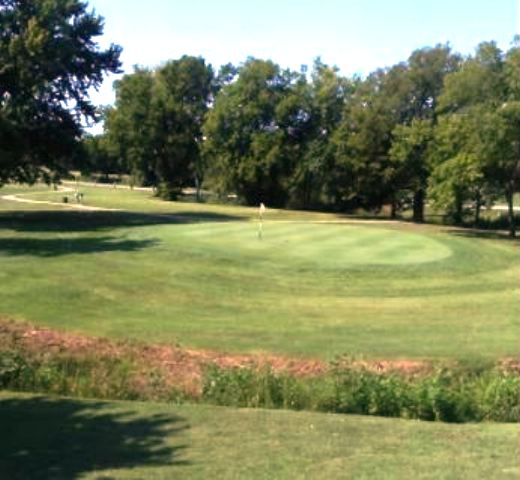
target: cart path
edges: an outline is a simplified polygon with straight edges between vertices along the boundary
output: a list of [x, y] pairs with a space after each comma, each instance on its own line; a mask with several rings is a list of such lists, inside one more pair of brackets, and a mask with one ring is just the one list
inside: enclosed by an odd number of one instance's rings
[[[25, 198], [20, 197], [14, 194], [4, 195], [0, 197], [2, 200], [11, 201], [22, 203], [38, 204], [49, 205], [72, 209], [87, 211], [121, 211], [120, 209], [97, 207], [85, 205], [78, 203], [64, 203], [40, 200], [36, 200]], [[59, 190], [61, 192], [75, 192], [74, 188], [66, 187], [60, 187]]]
[[[0, 196], [0, 199], [7, 201], [12, 201], [20, 203], [50, 205], [67, 209], [84, 211], [89, 212], [129, 212], [126, 210], [117, 208], [99, 207], [86, 205], [78, 203], [67, 203], [28, 199], [14, 194]], [[265, 219], [267, 223], [296, 223], [333, 224], [369, 224], [390, 225], [403, 224], [402, 220], [384, 219], [344, 218], [346, 219], [308, 220], [270, 219]], [[139, 212], [140, 214], [165, 220], [170, 220], [176, 223], [184, 223], [188, 220], [185, 215], [177, 215], [173, 213], [161, 213]], [[57, 188], [59, 192], [70, 193], [77, 191], [71, 187], [61, 186]], [[491, 210], [507, 210], [507, 206], [495, 205]], [[457, 229], [460, 227], [448, 226], [446, 230]], [[256, 222], [257, 218], [252, 218], [244, 221]], [[477, 231], [488, 232], [488, 230], [473, 229], [471, 231]], [[520, 206], [515, 206], [514, 211], [520, 211]], [[86, 182], [80, 182], [80, 184], [86, 185]], [[201, 219], [200, 222], [206, 221]]]
[[[29, 199], [29, 198], [17, 196], [21, 194], [0, 195], [0, 199], [8, 201], [13, 201], [23, 203], [49, 205], [85, 211], [103, 211], [124, 212], [125, 210], [116, 208], [100, 207], [91, 206], [75, 203], [68, 203]], [[320, 220], [303, 220], [269, 219], [268, 222], [283, 223], [308, 223], [331, 224], [364, 223], [370, 224], [370, 223], [393, 224], [399, 223], [399, 220], [389, 220], [383, 219], [379, 220], [361, 219], [342, 219]], [[186, 216], [167, 213], [160, 213], [138, 212], [144, 215], [165, 219], [170, 219], [174, 221], [186, 221]], [[58, 188], [60, 192], [67, 193], [75, 192], [76, 190], [72, 188], [63, 186]], [[254, 217], [249, 221], [257, 221]]]

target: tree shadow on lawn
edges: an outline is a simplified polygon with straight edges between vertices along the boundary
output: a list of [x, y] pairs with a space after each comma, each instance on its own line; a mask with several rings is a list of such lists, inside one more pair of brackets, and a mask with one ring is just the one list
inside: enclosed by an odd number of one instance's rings
[[[189, 465], [188, 461], [182, 459], [181, 455], [186, 448], [179, 436], [190, 427], [184, 418], [173, 415], [158, 414], [146, 416], [130, 411], [111, 410], [105, 402], [80, 402], [70, 399], [53, 399], [44, 397], [0, 399], [0, 423], [2, 430], [0, 437], [0, 477], [8, 479], [76, 479], [82, 474], [98, 470], [162, 466]], [[107, 479], [112, 477], [102, 476]]]
[[241, 221], [247, 218], [236, 215], [229, 215], [206, 211], [193, 212], [161, 213], [141, 213], [122, 211], [69, 211], [39, 210], [37, 211], [14, 211], [0, 212], [0, 228], [29, 232], [86, 231], [93, 231], [107, 229], [148, 226], [168, 224], [182, 224], [212, 222], [218, 222]]
[[513, 244], [520, 244], [520, 237], [513, 238], [509, 236], [508, 232], [491, 231], [473, 229], [457, 228], [451, 228], [447, 230], [447, 234], [448, 233], [455, 236], [469, 238], [476, 238], [498, 240], [505, 240], [509, 241]]
[[0, 238], [0, 253], [12, 256], [30, 255], [40, 257], [55, 257], [63, 255], [76, 254], [84, 254], [121, 251], [122, 252], [133, 252], [154, 246], [159, 242], [152, 240], [121, 240], [114, 237], [106, 236], [101, 237], [63, 238], [42, 239], [36, 238]]

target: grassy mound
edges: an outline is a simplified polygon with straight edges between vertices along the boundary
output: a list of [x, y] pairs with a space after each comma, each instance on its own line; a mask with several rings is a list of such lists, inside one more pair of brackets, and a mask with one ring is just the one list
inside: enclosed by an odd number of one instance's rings
[[83, 398], [98, 398], [118, 400], [185, 401], [209, 403], [223, 406], [286, 409], [385, 416], [449, 422], [499, 421], [520, 422], [520, 362], [511, 360], [493, 364], [466, 365], [455, 363], [434, 363], [402, 361], [369, 362], [350, 358], [339, 358], [329, 364], [313, 360], [309, 361], [271, 356], [233, 355], [227, 356], [214, 352], [187, 350], [166, 345], [123, 341], [118, 342], [51, 330], [0, 319], [0, 389], [67, 395]]

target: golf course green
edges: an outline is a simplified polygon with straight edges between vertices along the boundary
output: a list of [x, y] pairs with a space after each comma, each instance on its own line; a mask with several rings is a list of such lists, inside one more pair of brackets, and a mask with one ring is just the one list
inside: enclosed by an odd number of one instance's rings
[[[266, 352], [329, 359], [345, 353], [374, 358], [498, 358], [518, 355], [520, 347], [520, 254], [518, 244], [471, 231], [454, 230], [395, 222], [361, 221], [333, 215], [267, 210], [260, 235], [255, 208], [159, 201], [147, 193], [118, 189], [84, 188], [87, 205], [121, 209], [117, 211], [75, 211], [65, 205], [27, 204], [32, 209], [20, 212], [20, 203], [1, 199], [0, 247], [1, 309], [2, 315], [43, 325], [100, 336], [137, 339], [231, 352]], [[60, 202], [62, 194], [42, 187], [15, 191], [21, 198]]]

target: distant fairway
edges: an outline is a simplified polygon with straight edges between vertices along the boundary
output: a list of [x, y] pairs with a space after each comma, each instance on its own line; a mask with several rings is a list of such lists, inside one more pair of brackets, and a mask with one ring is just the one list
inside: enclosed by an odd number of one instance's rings
[[[117, 212], [81, 213], [61, 209], [43, 214], [31, 207], [22, 216], [19, 203], [10, 214], [10, 202], [0, 201], [0, 280], [0, 314], [20, 319], [101, 336], [137, 338], [148, 341], [177, 342], [187, 346], [229, 351], [267, 351], [285, 354], [329, 358], [342, 353], [362, 354], [369, 358], [500, 357], [520, 354], [520, 252], [517, 244], [506, 241], [467, 237], [458, 232], [447, 233], [433, 227], [386, 223], [374, 224], [350, 222], [333, 215], [269, 211], [260, 240], [254, 209], [162, 202], [140, 192], [86, 188], [86, 201], [94, 205], [121, 208], [141, 213]], [[25, 198], [60, 199], [60, 194], [35, 191]]]

